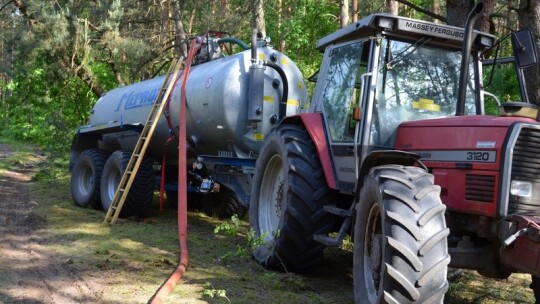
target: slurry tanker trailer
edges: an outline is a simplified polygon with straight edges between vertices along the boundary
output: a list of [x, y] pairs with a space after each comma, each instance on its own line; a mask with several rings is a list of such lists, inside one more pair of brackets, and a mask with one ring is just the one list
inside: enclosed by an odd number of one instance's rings
[[[245, 215], [249, 201], [250, 179], [254, 170], [256, 158], [267, 133], [285, 116], [301, 113], [308, 101], [308, 93], [301, 72], [290, 58], [269, 46], [264, 39], [253, 37], [251, 48], [237, 38], [227, 37], [222, 32], [210, 32], [198, 38], [202, 44], [192, 65], [186, 85], [188, 153], [190, 159], [188, 188], [194, 196], [205, 211], [224, 217], [229, 217], [233, 214]], [[101, 96], [93, 108], [88, 124], [79, 128], [74, 137], [70, 152], [71, 190], [74, 201], [78, 206], [108, 209], [139, 136], [166, 76], [162, 76], [134, 84], [117, 88]], [[169, 202], [174, 206], [177, 199], [178, 141], [175, 137], [178, 131], [181, 93], [180, 83], [177, 79], [160, 119], [122, 210], [121, 216], [141, 215], [150, 204], [159, 178], [164, 171], [165, 188]], [[238, 46], [243, 50], [235, 54], [225, 55], [234, 46]]]

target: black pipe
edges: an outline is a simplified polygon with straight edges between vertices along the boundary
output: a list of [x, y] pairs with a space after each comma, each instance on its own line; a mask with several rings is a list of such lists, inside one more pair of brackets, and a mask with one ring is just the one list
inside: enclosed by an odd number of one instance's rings
[[226, 38], [221, 38], [217, 40], [218, 45], [219, 44], [228, 43], [233, 43], [239, 46], [244, 50], [246, 50], [250, 48], [246, 43], [239, 39], [231, 37], [224, 37]]
[[465, 30], [462, 53], [461, 70], [459, 81], [458, 94], [456, 109], [456, 116], [461, 116], [465, 114], [465, 104], [467, 83], [467, 79], [469, 75], [469, 63], [472, 46], [472, 37], [473, 27], [476, 20], [483, 8], [483, 3], [479, 1], [471, 11], [468, 16], [465, 26]]
[[279, 74], [282, 80], [283, 86], [283, 93], [282, 98], [279, 109], [279, 120], [283, 119], [286, 115], [286, 111], [288, 96], [288, 81], [285, 73], [281, 67], [273, 62], [269, 61], [264, 61], [264, 65], [272, 68]]

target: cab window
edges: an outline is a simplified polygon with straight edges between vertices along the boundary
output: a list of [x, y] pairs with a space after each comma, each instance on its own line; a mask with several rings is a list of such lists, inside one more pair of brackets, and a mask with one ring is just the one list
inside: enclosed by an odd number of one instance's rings
[[351, 44], [335, 47], [330, 54], [330, 61], [325, 78], [322, 96], [325, 114], [329, 129], [332, 141], [353, 141], [353, 131], [351, 118], [352, 104], [356, 94], [357, 83], [361, 74], [366, 69], [360, 66], [361, 59], [362, 47], [362, 42], [356, 42]]

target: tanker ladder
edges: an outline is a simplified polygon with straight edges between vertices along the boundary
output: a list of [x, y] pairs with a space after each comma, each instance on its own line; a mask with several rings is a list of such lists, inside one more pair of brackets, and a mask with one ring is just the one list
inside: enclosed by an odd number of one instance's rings
[[174, 58], [164, 80], [163, 84], [154, 102], [154, 105], [142, 130], [129, 162], [118, 186], [117, 190], [105, 217], [104, 222], [112, 224], [117, 220], [139, 168], [160, 116], [162, 114], [164, 107], [178, 76], [183, 61], [182, 57], [179, 59]]

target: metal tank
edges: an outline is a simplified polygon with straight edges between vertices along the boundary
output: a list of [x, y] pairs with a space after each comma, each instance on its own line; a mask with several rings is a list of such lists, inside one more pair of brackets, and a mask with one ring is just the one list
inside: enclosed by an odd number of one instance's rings
[[[186, 92], [187, 108], [187, 132], [189, 143], [189, 154], [193, 156], [202, 154], [233, 157], [252, 157], [258, 153], [266, 134], [282, 118], [284, 110], [280, 113], [280, 104], [283, 100], [284, 85], [288, 87], [288, 95], [286, 99], [286, 115], [298, 114], [308, 103], [308, 93], [301, 72], [289, 57], [259, 42], [256, 52], [248, 50], [228, 56], [220, 56], [216, 59], [192, 66], [187, 82]], [[164, 80], [163, 76], [131, 85], [117, 88], [103, 95], [97, 102], [93, 109], [89, 124], [79, 130], [94, 130], [102, 126], [117, 124], [121, 126], [133, 126], [145, 123], [155, 99]], [[166, 148], [166, 158], [172, 162], [177, 158], [177, 144], [165, 145], [169, 137], [178, 130], [179, 118], [181, 77], [178, 78], [170, 97], [170, 118], [172, 130], [162, 115], [156, 128], [147, 153], [155, 159], [161, 159]], [[139, 133], [122, 131], [102, 134], [101, 148], [113, 151], [119, 148], [129, 150], [134, 149]], [[256, 108], [257, 118], [248, 113], [248, 108], [255, 103], [261, 106]], [[256, 68], [260, 69], [259, 77], [249, 76], [257, 73]], [[284, 73], [286, 80], [278, 72], [280, 67]], [[264, 62], [273, 63], [269, 67]]]

